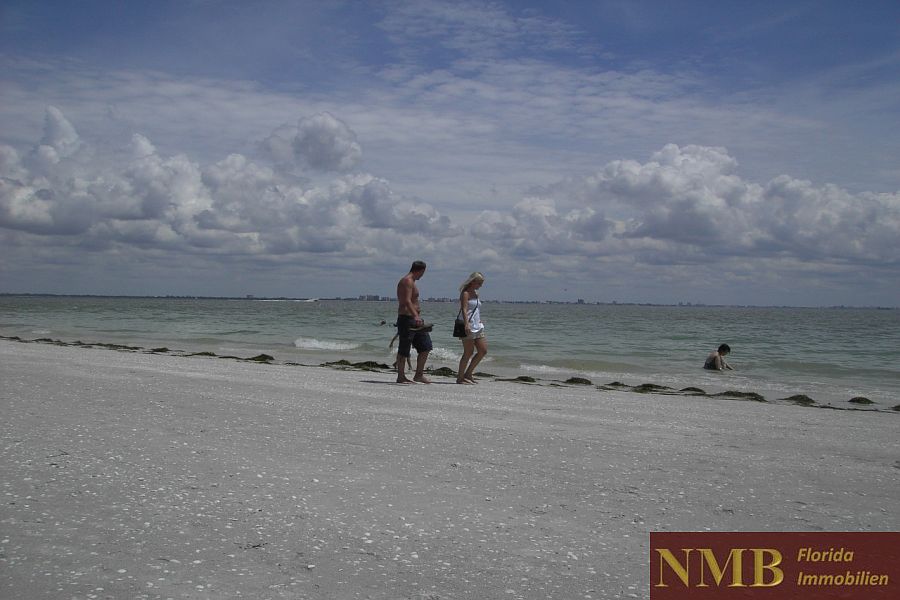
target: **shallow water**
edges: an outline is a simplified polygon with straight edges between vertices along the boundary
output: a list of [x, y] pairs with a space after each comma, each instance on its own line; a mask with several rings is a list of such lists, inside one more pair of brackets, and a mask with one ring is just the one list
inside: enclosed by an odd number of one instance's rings
[[[679, 388], [693, 385], [714, 392], [729, 389], [758, 392], [771, 400], [802, 393], [820, 402], [845, 406], [850, 397], [865, 396], [886, 409], [900, 403], [900, 310], [856, 309], [638, 306], [626, 305], [524, 304], [487, 302], [482, 310], [491, 352], [479, 370], [500, 375], [527, 375], [550, 380], [581, 376], [600, 384], [617, 381], [632, 385], [648, 382]], [[313, 364], [339, 359], [393, 362], [388, 344], [394, 332], [395, 302], [325, 301], [316, 302], [202, 299], [62, 297], [26, 297], [0, 296], [0, 335], [91, 342], [101, 342], [245, 356], [266, 352], [280, 361]], [[425, 303], [422, 315], [435, 326], [430, 367], [457, 366], [461, 344], [450, 335], [457, 307], [451, 303]], [[733, 348], [728, 360], [737, 370], [723, 374], [700, 369], [706, 355], [723, 341]]]

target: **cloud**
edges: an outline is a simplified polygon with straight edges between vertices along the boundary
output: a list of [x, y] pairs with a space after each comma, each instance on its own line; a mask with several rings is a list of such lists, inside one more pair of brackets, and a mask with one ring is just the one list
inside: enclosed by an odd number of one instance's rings
[[361, 161], [362, 149], [355, 134], [344, 122], [327, 112], [300, 119], [296, 126], [288, 125], [281, 126], [263, 141], [263, 147], [278, 163], [291, 164], [298, 162], [319, 171], [347, 171], [353, 168]]
[[897, 266], [900, 253], [900, 194], [851, 193], [832, 185], [818, 186], [783, 175], [764, 185], [746, 181], [735, 174], [737, 162], [724, 148], [667, 145], [644, 164], [631, 160], [612, 161], [592, 175], [572, 179], [541, 190], [541, 196], [524, 199], [508, 214], [485, 210], [471, 230], [474, 237], [507, 245], [514, 255], [528, 256], [569, 254], [575, 257], [637, 257], [642, 262], [674, 265], [700, 262], [716, 263], [733, 257], [808, 261], [812, 269], [817, 262], [868, 265], [874, 263]]
[[44, 136], [35, 150], [35, 154], [41, 162], [49, 164], [57, 164], [62, 158], [66, 158], [77, 152], [81, 143], [79, 136], [73, 127], [58, 108], [51, 106], [46, 111], [44, 130]]
[[817, 186], [808, 181], [797, 180], [782, 175], [765, 186], [755, 215], [761, 234], [756, 245], [757, 249], [788, 252], [804, 260], [830, 259], [859, 264], [874, 263], [897, 266], [900, 261], [900, 194], [850, 193], [833, 185]]
[[[807, 285], [816, 301], [829, 288], [853, 298], [860, 286], [897, 302], [889, 283], [898, 280], [896, 135], [898, 51], [876, 9], [848, 22], [844, 10], [816, 11], [811, 19], [771, 17], [771, 11], [648, 10], [629, 3], [584, 3], [561, 10], [488, 0], [308, 4], [284, 8], [288, 17], [266, 29], [271, 35], [242, 40], [272, 16], [251, 8], [210, 20], [204, 3], [141, 22], [143, 37], [126, 28], [94, 35], [96, 27], [66, 27], [38, 11], [11, 30], [0, 54], [0, 266], [3, 285], [35, 289], [31, 273], [46, 272], [48, 281], [91, 281], [112, 264], [161, 277], [183, 268], [187, 287], [204, 271], [223, 269], [216, 290], [243, 276], [282, 282], [284, 272], [355, 289], [414, 256], [462, 272], [492, 269], [527, 297], [553, 287], [547, 282], [585, 280], [598, 293], [618, 284], [625, 299], [644, 282], [656, 282], [660, 299], [681, 279], [721, 296], [723, 289]], [[843, 32], [825, 47], [813, 43], [825, 30]], [[80, 10], [71, 19], [93, 24], [95, 12]]]
[[[503, 272], [514, 281], [544, 280], [643, 276], [670, 282], [676, 277], [714, 288], [726, 280], [749, 282], [804, 276], [855, 277], [862, 271], [898, 274], [900, 250], [900, 194], [853, 193], [833, 185], [820, 185], [783, 175], [761, 184], [741, 177], [737, 160], [723, 147], [667, 144], [644, 161], [615, 159], [592, 172], [533, 189], [508, 208], [490, 208], [472, 216], [451, 218], [426, 201], [398, 193], [387, 179], [363, 172], [340, 172], [323, 179], [304, 154], [288, 170], [279, 157], [297, 159], [297, 150], [319, 147], [293, 144], [307, 132], [332, 132], [317, 139], [356, 140], [354, 132], [337, 118], [318, 115], [301, 119], [289, 136], [268, 135], [268, 140], [284, 139], [289, 143], [272, 149], [269, 163], [234, 152], [208, 165], [183, 153], [163, 154], [146, 135], [134, 134], [122, 153], [102, 153], [84, 140], [59, 109], [48, 109], [43, 133], [29, 150], [0, 145], [0, 240], [20, 254], [33, 247], [45, 265], [63, 259], [95, 264], [102, 255], [112, 262], [128, 255], [137, 265], [176, 261], [182, 265], [261, 265], [336, 265], [362, 273], [395, 263], [398, 256], [427, 258], [432, 264], [469, 265]], [[322, 152], [334, 166], [357, 151]], [[324, 148], [352, 148], [329, 141]]]
[[506, 54], [516, 51], [534, 52], [535, 46], [542, 49], [571, 50], [581, 44], [588, 44], [588, 40], [574, 28], [560, 21], [544, 17], [533, 11], [524, 11], [517, 14], [498, 3], [467, 0], [450, 3], [431, 0], [423, 0], [418, 2], [395, 4], [378, 25], [400, 45], [405, 46], [411, 38], [419, 44], [434, 44], [467, 55], [483, 56], [487, 55]]
[[[385, 180], [362, 173], [341, 176], [327, 185], [313, 185], [272, 165], [260, 164], [239, 153], [205, 166], [184, 154], [162, 155], [146, 136], [134, 134], [127, 152], [115, 159], [107, 156], [101, 161], [86, 161], [83, 157], [97, 155], [56, 107], [47, 110], [44, 135], [31, 152], [31, 169], [12, 146], [0, 146], [0, 227], [42, 236], [44, 244], [59, 241], [59, 236], [77, 236], [81, 247], [95, 251], [121, 246], [186, 253], [254, 256], [262, 258], [293, 254], [348, 252], [359, 245], [385, 243], [376, 230], [385, 229], [407, 236], [447, 237], [462, 233], [430, 204], [396, 194]], [[324, 114], [302, 120], [290, 142], [294, 152], [321, 166], [349, 167], [361, 151], [353, 133], [344, 123]]]
[[398, 199], [390, 187], [387, 181], [367, 175], [361, 175], [336, 181], [332, 187], [334, 195], [357, 207], [366, 226], [377, 229], [392, 229], [404, 233], [416, 233], [432, 237], [454, 237], [463, 231], [458, 227], [452, 225], [448, 217], [442, 215], [433, 207], [426, 203], [410, 199]]

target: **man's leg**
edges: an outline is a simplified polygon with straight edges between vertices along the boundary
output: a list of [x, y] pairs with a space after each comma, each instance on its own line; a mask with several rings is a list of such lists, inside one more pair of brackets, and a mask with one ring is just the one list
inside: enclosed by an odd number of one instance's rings
[[432, 382], [424, 375], [424, 368], [425, 368], [429, 351], [417, 353], [417, 362], [415, 375], [413, 380], [420, 383], [429, 384]]
[[405, 376], [405, 371], [410, 354], [412, 338], [408, 328], [408, 322], [401, 317], [398, 321], [398, 334], [399, 338], [398, 353], [396, 362], [397, 374], [397, 383], [406, 384], [413, 382]]
[[433, 347], [430, 335], [426, 332], [417, 332], [413, 338], [412, 343], [417, 352], [417, 360], [416, 371], [413, 380], [417, 382], [427, 384], [432, 382], [424, 375], [424, 371], [428, 356]]
[[399, 354], [398, 353], [397, 360], [397, 383], [405, 384], [409, 384], [413, 382], [405, 375], [405, 370], [409, 357], [405, 357]]

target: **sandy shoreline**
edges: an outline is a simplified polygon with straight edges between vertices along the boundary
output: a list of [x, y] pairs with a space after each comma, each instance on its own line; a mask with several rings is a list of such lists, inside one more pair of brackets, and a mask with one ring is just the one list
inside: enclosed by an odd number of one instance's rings
[[636, 394], [581, 386], [546, 387], [491, 381], [475, 386], [457, 386], [439, 379], [431, 386], [396, 386], [388, 374], [18, 343], [0, 340], [3, 505], [0, 514], [0, 596], [14, 598], [585, 598], [648, 597], [648, 532], [680, 530], [897, 530], [898, 419], [886, 413], [833, 411], [720, 399]]

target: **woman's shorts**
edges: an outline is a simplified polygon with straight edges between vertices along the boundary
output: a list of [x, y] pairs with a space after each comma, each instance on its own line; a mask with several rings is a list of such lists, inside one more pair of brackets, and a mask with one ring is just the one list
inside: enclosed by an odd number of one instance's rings
[[463, 339], [474, 340], [482, 339], [486, 338], [485, 328], [483, 328], [476, 332], [471, 332]]

